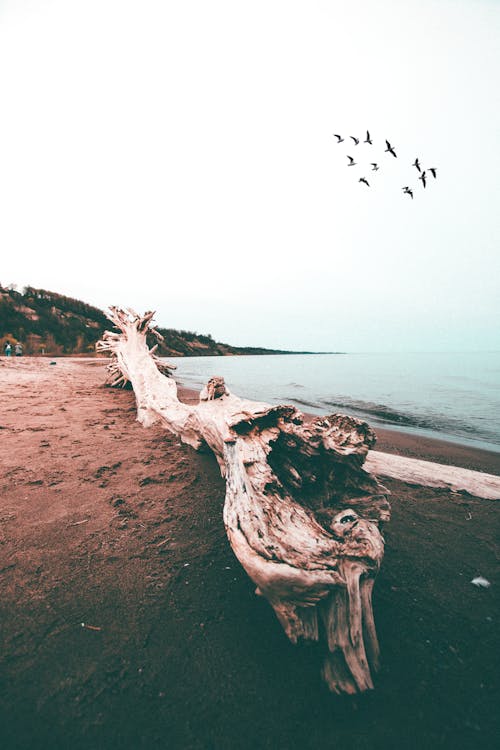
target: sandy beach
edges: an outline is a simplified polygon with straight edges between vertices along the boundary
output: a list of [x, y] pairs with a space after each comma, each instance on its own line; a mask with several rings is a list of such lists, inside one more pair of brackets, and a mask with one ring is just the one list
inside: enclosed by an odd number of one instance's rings
[[[374, 605], [383, 663], [374, 692], [353, 700], [330, 695], [319, 679], [319, 656], [314, 647], [292, 647], [267, 602], [254, 596], [254, 587], [229, 548], [222, 522], [224, 484], [213, 456], [198, 454], [157, 425], [145, 430], [136, 422], [134, 392], [105, 388], [102, 359], [1, 359], [0, 364], [0, 442], [1, 476], [0, 525], [1, 623], [0, 722], [3, 748], [177, 748], [199, 750], [351, 748], [493, 748], [498, 738], [498, 584], [498, 504], [468, 495], [384, 480], [391, 494], [393, 517], [385, 529], [386, 555], [376, 584]], [[377, 450], [500, 474], [500, 454], [377, 428]], [[479, 574], [492, 582], [490, 588], [477, 588], [470, 581]], [[195, 400], [197, 393], [181, 388], [182, 399]]]

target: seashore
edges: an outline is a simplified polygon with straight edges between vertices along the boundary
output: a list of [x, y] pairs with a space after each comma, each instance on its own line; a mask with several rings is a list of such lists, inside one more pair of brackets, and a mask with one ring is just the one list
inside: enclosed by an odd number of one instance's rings
[[[496, 452], [464, 445], [448, 441], [381, 427], [372, 426], [377, 436], [376, 450], [390, 454], [461, 467], [466, 469], [500, 475], [500, 452]], [[197, 404], [200, 395], [197, 390], [180, 386], [178, 390], [180, 399], [186, 403]], [[306, 416], [311, 419], [316, 416], [305, 412]]]
[[[339, 744], [345, 747], [488, 747], [494, 744], [498, 687], [495, 659], [498, 648], [497, 560], [493, 548], [499, 525], [496, 503], [444, 490], [410, 486], [396, 480], [382, 480], [392, 493], [393, 519], [386, 529], [386, 556], [375, 589], [376, 618], [384, 663], [374, 692], [355, 701], [333, 698], [317, 681], [314, 647], [296, 648], [288, 643], [268, 606], [253, 595], [253, 586], [231, 552], [222, 524], [223, 482], [212, 456], [198, 454], [156, 425], [144, 430], [137, 422], [133, 392], [104, 389], [104, 362], [99, 359], [24, 359], [0, 364], [0, 446], [2, 491], [0, 508], [3, 650], [0, 718], [8, 747], [258, 747], [309, 748]], [[498, 454], [376, 428], [379, 450], [498, 474]], [[491, 589], [479, 589], [470, 583], [479, 574], [490, 580]], [[179, 389], [182, 400], [197, 400], [197, 392]]]

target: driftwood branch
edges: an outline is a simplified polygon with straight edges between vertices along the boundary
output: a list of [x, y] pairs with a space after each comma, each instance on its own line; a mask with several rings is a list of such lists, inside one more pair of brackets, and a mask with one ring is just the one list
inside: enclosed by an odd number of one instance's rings
[[464, 492], [483, 499], [496, 500], [500, 499], [500, 476], [462, 468], [423, 460], [388, 454], [371, 450], [364, 465], [378, 476], [395, 478], [411, 484], [447, 489], [456, 492]]
[[209, 447], [214, 453], [226, 482], [224, 522], [232, 550], [256, 586], [256, 593], [268, 599], [291, 642], [305, 640], [320, 641], [324, 647], [323, 678], [334, 693], [354, 693], [373, 688], [373, 673], [378, 669], [379, 651], [371, 600], [373, 585], [383, 557], [384, 544], [379, 525], [389, 519], [390, 509], [385, 488], [362, 467], [369, 449], [375, 442], [374, 433], [365, 422], [339, 414], [304, 422], [303, 415], [292, 406], [276, 406], [244, 400], [229, 393], [222, 378], [212, 378], [200, 394], [200, 403], [194, 407], [178, 401], [175, 381], [161, 374], [157, 359], [146, 343], [147, 334], [152, 332], [152, 312], [142, 316], [112, 307], [109, 317], [120, 332], [106, 332], [97, 349], [113, 355], [112, 375], [131, 382], [136, 396], [139, 422], [147, 426], [158, 420], [184, 442], [197, 449]]

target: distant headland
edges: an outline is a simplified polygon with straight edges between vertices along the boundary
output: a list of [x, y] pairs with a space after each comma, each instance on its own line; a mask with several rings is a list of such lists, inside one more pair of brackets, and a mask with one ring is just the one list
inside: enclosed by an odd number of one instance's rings
[[[95, 352], [95, 343], [101, 338], [104, 331], [112, 326], [103, 311], [82, 301], [55, 292], [28, 286], [20, 293], [14, 286], [4, 287], [0, 285], [0, 353], [8, 340], [12, 344], [20, 341], [25, 355], [72, 356], [92, 356]], [[200, 334], [191, 331], [157, 327], [164, 338], [157, 351], [157, 355], [166, 357], [185, 356], [271, 355], [283, 354], [321, 354], [330, 352], [293, 351], [258, 347], [241, 347], [215, 341], [210, 334]]]

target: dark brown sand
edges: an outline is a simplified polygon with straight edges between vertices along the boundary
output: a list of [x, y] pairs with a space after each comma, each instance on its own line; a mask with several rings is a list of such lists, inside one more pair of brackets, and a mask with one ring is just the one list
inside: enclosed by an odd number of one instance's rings
[[[498, 504], [469, 496], [386, 481], [392, 493], [393, 520], [386, 528], [386, 557], [376, 585], [375, 612], [384, 663], [372, 693], [353, 700], [330, 695], [319, 679], [320, 656], [315, 646], [293, 647], [286, 639], [267, 602], [254, 596], [254, 587], [231, 552], [222, 525], [224, 486], [213, 457], [197, 454], [157, 426], [145, 430], [135, 420], [134, 393], [103, 388], [103, 365], [97, 360], [0, 360], [0, 573], [1, 579], [0, 748], [134, 749], [145, 748], [236, 750], [250, 748], [288, 749], [493, 748], [498, 740], [499, 571], [496, 543], [499, 529]], [[381, 437], [377, 448], [498, 473], [498, 455], [378, 430]], [[492, 581], [489, 589], [478, 589], [469, 582], [478, 574]]]

